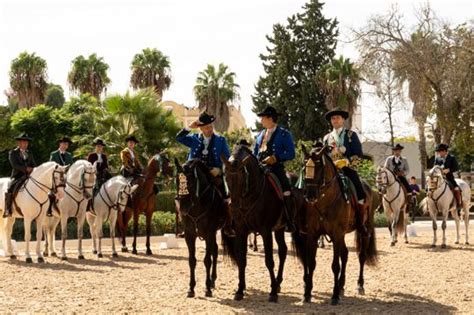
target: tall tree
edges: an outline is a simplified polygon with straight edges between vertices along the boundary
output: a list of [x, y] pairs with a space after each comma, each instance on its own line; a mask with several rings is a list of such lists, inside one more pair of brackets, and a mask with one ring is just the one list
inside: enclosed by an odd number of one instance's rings
[[169, 58], [156, 48], [146, 48], [140, 53], [135, 55], [132, 61], [131, 66], [132, 73], [130, 81], [131, 85], [134, 89], [141, 89], [151, 87], [153, 87], [158, 96], [160, 101], [162, 100], [163, 92], [169, 88], [171, 84], [171, 71]]
[[99, 99], [101, 94], [106, 88], [111, 81], [107, 74], [109, 68], [108, 64], [104, 62], [103, 57], [98, 57], [95, 53], [86, 58], [81, 55], [75, 58], [72, 62], [72, 67], [68, 75], [68, 80], [71, 90], [78, 91], [82, 94], [84, 93], [88, 93]]
[[220, 63], [217, 68], [209, 64], [207, 66], [203, 71], [199, 72], [194, 89], [194, 93], [200, 110], [204, 110], [216, 117], [215, 127], [218, 131], [223, 132], [227, 131], [229, 126], [229, 103], [239, 97], [238, 91], [239, 85], [235, 83], [236, 74], [234, 72], [230, 72], [227, 66], [222, 63]]
[[31, 108], [37, 104], [44, 102], [45, 93], [47, 88], [47, 65], [46, 61], [34, 53], [22, 52], [19, 56], [12, 61], [11, 64], [9, 75], [10, 84], [11, 88], [18, 100], [18, 104], [19, 108]]
[[352, 127], [352, 117], [357, 108], [357, 101], [361, 94], [360, 83], [360, 76], [359, 71], [353, 63], [348, 58], [344, 58], [342, 55], [337, 59], [333, 59], [331, 63], [323, 67], [317, 78], [317, 84], [322, 87], [322, 88], [325, 93], [325, 101], [326, 107], [330, 110], [337, 107], [345, 109], [349, 112], [348, 127]]
[[53, 83], [49, 84], [47, 89], [46, 92], [45, 100], [45, 104], [53, 107], [58, 108], [62, 107], [65, 102], [64, 92], [63, 88], [60, 85], [52, 84]]
[[253, 111], [258, 112], [270, 105], [274, 107], [283, 114], [278, 121], [284, 126], [290, 129], [296, 139], [313, 140], [322, 136], [328, 130], [328, 125], [324, 118], [326, 110], [324, 92], [320, 85], [315, 83], [315, 78], [325, 64], [330, 63], [333, 58], [338, 36], [337, 19], [326, 19], [322, 13], [323, 3], [317, 0], [312, 0], [303, 7], [303, 12], [293, 15], [287, 19], [287, 25], [277, 24], [273, 25], [273, 34], [266, 37], [268, 41], [267, 53], [259, 55], [262, 61], [265, 74], [260, 77], [255, 87], [256, 91], [252, 98], [254, 105]]

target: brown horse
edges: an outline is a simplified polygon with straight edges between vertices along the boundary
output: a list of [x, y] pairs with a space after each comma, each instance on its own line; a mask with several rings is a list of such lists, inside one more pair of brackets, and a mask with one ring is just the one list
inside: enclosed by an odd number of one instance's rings
[[334, 286], [330, 304], [337, 305], [344, 290], [346, 267], [348, 256], [348, 251], [345, 241], [345, 234], [355, 230], [355, 238], [360, 267], [358, 286], [359, 293], [364, 295], [364, 265], [375, 265], [377, 261], [377, 255], [375, 233], [373, 221], [373, 212], [371, 208], [372, 192], [369, 186], [364, 182], [364, 188], [366, 195], [366, 200], [363, 206], [363, 212], [359, 212], [358, 205], [354, 194], [345, 190], [340, 181], [345, 179], [341, 178], [332, 160], [325, 152], [327, 148], [325, 147], [318, 151], [313, 151], [308, 155], [303, 147], [307, 162], [305, 173], [305, 193], [308, 203], [306, 214], [297, 218], [299, 225], [303, 227], [302, 231], [298, 231], [293, 234], [293, 240], [297, 254], [304, 266], [304, 276], [305, 288], [304, 299], [306, 303], [311, 301], [312, 282], [313, 274], [316, 264], [317, 240], [324, 235], [329, 237], [333, 244], [333, 254], [332, 269], [334, 276]]
[[123, 213], [118, 216], [118, 227], [121, 235], [122, 243], [122, 252], [128, 252], [128, 249], [126, 245], [126, 237], [128, 224], [133, 214], [133, 234], [132, 253], [137, 255], [136, 242], [139, 218], [140, 213], [144, 213], [146, 218], [146, 255], [153, 255], [150, 247], [151, 225], [153, 212], [155, 211], [156, 201], [156, 194], [154, 186], [157, 173], [161, 170], [162, 174], [167, 175], [171, 173], [168, 159], [164, 155], [157, 154], [150, 158], [146, 167], [143, 172], [143, 176], [137, 179], [135, 183], [139, 185], [132, 197], [130, 202]]
[[[287, 253], [287, 248], [284, 237], [284, 227], [282, 223], [284, 203], [257, 159], [246, 146], [237, 145], [229, 161], [222, 157], [221, 158], [225, 164], [225, 174], [230, 193], [232, 213], [237, 235], [234, 239], [223, 234], [224, 253], [230, 256], [233, 261], [237, 264], [239, 273], [239, 284], [234, 296], [235, 301], [243, 299], [246, 287], [245, 276], [245, 270], [247, 262], [247, 239], [250, 232], [260, 234], [263, 240], [265, 253], [265, 263], [270, 275], [271, 283], [271, 291], [269, 297], [269, 302], [277, 302], [281, 284], [283, 280], [283, 271]], [[278, 245], [279, 265], [277, 276], [275, 277], [274, 268], [272, 231], [274, 231], [275, 238]], [[304, 204], [303, 194], [293, 191], [297, 212]]]
[[184, 227], [184, 234], [189, 254], [190, 280], [188, 297], [195, 297], [194, 289], [196, 284], [195, 276], [196, 260], [195, 254], [196, 250], [195, 243], [197, 237], [203, 238], [206, 243], [206, 251], [204, 262], [206, 269], [206, 297], [212, 297], [212, 290], [215, 286], [215, 282], [217, 278], [217, 269], [218, 246], [216, 240], [216, 234], [218, 229], [222, 228], [226, 215], [224, 198], [218, 188], [215, 184], [215, 180], [210, 173], [209, 169], [200, 159], [194, 159], [189, 161], [182, 167], [175, 158], [175, 162], [177, 169], [177, 175], [176, 180], [178, 192], [177, 197], [177, 205]]

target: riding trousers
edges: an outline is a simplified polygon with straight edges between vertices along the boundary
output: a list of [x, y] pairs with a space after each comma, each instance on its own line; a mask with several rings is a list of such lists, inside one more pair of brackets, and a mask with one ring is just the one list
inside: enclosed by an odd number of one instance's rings
[[348, 167], [343, 167], [342, 170], [345, 176], [346, 176], [351, 180], [355, 187], [357, 195], [358, 200], [365, 199], [365, 193], [363, 189], [363, 187], [358, 174], [356, 171]]
[[455, 180], [453, 173], [449, 172], [451, 173], [449, 173], [445, 175], [446, 179], [451, 185], [454, 188], [458, 187], [459, 189], [459, 187], [456, 181]]
[[397, 177], [400, 182], [406, 189], [409, 194], [410, 192], [411, 194], [412, 190], [405, 176], [397, 176]]
[[270, 171], [275, 174], [278, 179], [279, 180], [282, 187], [282, 191], [284, 192], [291, 191], [291, 186], [288, 178], [283, 164], [279, 163], [275, 164], [270, 167]]
[[27, 175], [23, 175], [23, 176], [15, 178], [16, 177], [12, 177], [9, 183], [7, 192], [10, 193], [12, 193], [20, 187], [25, 181], [28, 177]]

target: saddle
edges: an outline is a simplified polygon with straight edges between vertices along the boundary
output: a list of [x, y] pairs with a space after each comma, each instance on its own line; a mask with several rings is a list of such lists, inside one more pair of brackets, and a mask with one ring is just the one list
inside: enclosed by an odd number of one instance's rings
[[271, 172], [267, 172], [266, 175], [266, 176], [272, 187], [276, 193], [279, 199], [282, 200], [284, 199], [283, 194], [283, 190], [280, 181], [276, 175]]
[[357, 220], [359, 220], [361, 224], [365, 225], [367, 221], [369, 216], [370, 206], [367, 199], [366, 199], [364, 204], [359, 204], [355, 187], [354, 183], [346, 176], [340, 171], [338, 174], [338, 178], [345, 198], [347, 202], [351, 205], [350, 216], [351, 220], [350, 225], [355, 226]]

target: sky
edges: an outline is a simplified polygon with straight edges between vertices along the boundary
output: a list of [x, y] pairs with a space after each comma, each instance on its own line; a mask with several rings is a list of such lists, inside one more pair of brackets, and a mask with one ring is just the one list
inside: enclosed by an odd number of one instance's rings
[[[3, 91], [9, 88], [8, 73], [11, 61], [23, 51], [34, 52], [47, 61], [49, 81], [63, 86], [68, 96], [67, 74], [75, 56], [96, 53], [110, 65], [109, 77], [112, 81], [107, 94], [123, 93], [129, 89], [130, 63], [134, 55], [147, 47], [157, 48], [170, 58], [173, 83], [170, 89], [164, 93], [163, 99], [176, 101], [190, 107], [196, 106], [192, 89], [199, 71], [203, 70], [207, 64], [225, 63], [237, 76], [240, 98], [235, 104], [240, 106], [248, 125], [253, 127], [256, 117], [252, 111], [251, 96], [254, 92], [254, 86], [260, 76], [264, 74], [259, 54], [264, 53], [267, 43], [265, 36], [271, 34], [274, 23], [285, 23], [287, 17], [302, 10], [305, 0], [97, 0], [57, 0], [53, 1], [25, 0], [0, 0], [0, 104], [7, 103]], [[327, 0], [323, 12], [328, 19], [336, 17], [340, 24], [340, 39], [336, 52], [357, 61], [358, 53], [350, 39], [350, 29], [362, 27], [371, 15], [386, 13], [395, 2], [406, 19], [408, 25], [415, 22], [413, 11], [427, 1], [413, 0], [385, 1], [379, 0]], [[370, 96], [365, 86], [360, 102], [362, 109], [362, 132], [370, 139], [387, 140], [386, 127], [382, 122], [384, 116], [377, 108], [377, 100]], [[458, 24], [473, 18], [473, 0], [434, 0], [428, 2], [440, 17], [454, 24]], [[416, 135], [416, 130], [409, 114], [409, 101], [407, 112], [399, 114], [396, 119], [397, 135], [402, 136]]]

